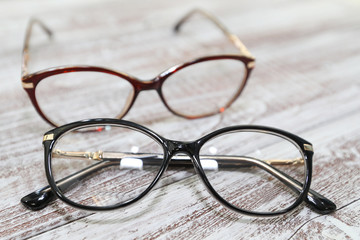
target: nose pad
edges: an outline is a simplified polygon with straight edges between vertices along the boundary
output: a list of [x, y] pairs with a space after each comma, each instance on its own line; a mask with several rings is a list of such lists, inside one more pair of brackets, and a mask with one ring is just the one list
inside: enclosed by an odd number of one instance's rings
[[130, 109], [133, 104], [135, 101], [136, 100], [135, 91], [132, 91], [127, 98], [124, 106], [121, 112], [120, 111], [120, 115], [119, 113], [116, 118], [120, 119], [121, 118], [125, 116]]
[[197, 175], [197, 171], [190, 156], [187, 154], [178, 152], [171, 157], [169, 164], [167, 167], [166, 172], [171, 173], [170, 178], [169, 180], [173, 183], [175, 182], [182, 181], [190, 177], [195, 177], [193, 176]]
[[148, 89], [150, 90], [145, 90], [141, 91], [135, 96], [136, 101], [134, 100], [130, 106], [135, 111], [129, 111], [127, 114], [127, 119], [132, 119], [138, 122], [140, 118], [143, 125], [148, 121], [154, 122], [167, 117], [172, 116], [162, 102], [159, 96], [157, 91], [152, 89]]
[[177, 167], [181, 167], [190, 168], [194, 167], [194, 165], [192, 157], [186, 153], [176, 153], [176, 154], [172, 156], [170, 162], [169, 161], [169, 166]]
[[198, 164], [198, 163], [195, 158], [195, 151], [196, 147], [194, 142], [188, 142], [172, 141], [169, 145], [171, 160], [170, 158], [169, 166], [187, 167], [194, 167], [197, 172]]
[[[171, 156], [171, 158], [168, 167], [168, 171], [179, 169], [179, 173], [173, 174], [172, 173], [171, 181], [174, 182], [180, 181], [190, 177], [192, 177], [197, 178], [192, 180], [189, 182], [192, 183], [200, 181], [209, 193], [212, 195], [212, 193], [208, 186], [208, 182], [204, 177], [203, 167], [200, 166], [200, 159], [198, 162], [194, 156], [191, 156], [189, 152], [178, 152]], [[201, 191], [196, 191], [196, 195], [200, 194]], [[203, 197], [202, 195], [199, 197]]]

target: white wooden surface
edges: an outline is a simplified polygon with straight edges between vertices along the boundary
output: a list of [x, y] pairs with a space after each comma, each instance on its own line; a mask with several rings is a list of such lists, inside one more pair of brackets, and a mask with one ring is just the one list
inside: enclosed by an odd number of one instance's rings
[[[360, 239], [360, 107], [360, 2], [351, 0], [277, 1], [166, 1], [162, 0], [148, 1], [24, 1], [0, 1], [0, 114], [0, 187], [1, 191], [0, 212], [0, 238], [67, 239]], [[190, 121], [173, 116], [165, 109], [155, 93], [141, 94], [125, 119], [135, 121], [152, 129], [166, 137], [182, 140], [191, 140], [222, 126], [238, 124], [262, 124], [284, 129], [299, 135], [313, 143], [315, 148], [313, 183], [312, 188], [332, 199], [339, 207], [335, 213], [322, 216], [312, 211], [304, 204], [292, 213], [277, 218], [254, 218], [235, 214], [221, 207], [207, 192], [196, 176], [182, 179], [180, 173], [170, 174], [160, 182], [161, 186], [139, 203], [126, 209], [103, 213], [82, 212], [57, 201], [41, 211], [31, 212], [20, 205], [19, 201], [22, 196], [46, 184], [41, 143], [42, 133], [51, 128], [36, 113], [20, 84], [21, 49], [26, 23], [32, 15], [46, 22], [55, 32], [56, 38], [50, 45], [40, 33], [36, 39], [30, 70], [37, 70], [48, 67], [66, 64], [87, 64], [104, 66], [124, 71], [143, 78], [150, 78], [172, 65], [197, 56], [234, 51], [230, 44], [216, 31], [208, 31], [199, 18], [188, 30], [192, 37], [184, 38], [175, 37], [171, 30], [172, 24], [185, 13], [195, 7], [201, 7], [215, 14], [231, 30], [239, 36], [257, 58], [257, 64], [242, 95], [230, 109], [221, 115], [203, 119]]]

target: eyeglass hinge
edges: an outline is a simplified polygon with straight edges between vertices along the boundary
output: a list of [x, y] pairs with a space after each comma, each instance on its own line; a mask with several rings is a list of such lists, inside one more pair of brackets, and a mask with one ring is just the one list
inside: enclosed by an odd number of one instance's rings
[[54, 139], [54, 134], [46, 134], [48, 135], [44, 135], [43, 140], [43, 141], [52, 140]]
[[22, 82], [22, 86], [25, 90], [26, 89], [34, 88], [34, 84], [30, 82], [31, 83], [28, 83]]
[[248, 68], [251, 69], [255, 67], [255, 61], [250, 61], [252, 62], [248, 62], [247, 65]]
[[313, 152], [313, 146], [309, 144], [304, 144], [304, 149], [307, 151], [309, 151]]

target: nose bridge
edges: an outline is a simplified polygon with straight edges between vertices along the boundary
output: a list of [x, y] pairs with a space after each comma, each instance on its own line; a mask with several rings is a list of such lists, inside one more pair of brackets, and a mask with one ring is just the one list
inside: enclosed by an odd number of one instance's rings
[[195, 154], [196, 147], [196, 143], [194, 142], [190, 142], [174, 141], [170, 141], [171, 145], [170, 149], [170, 155], [172, 156], [178, 153], [181, 153], [189, 155], [192, 158]]
[[160, 82], [157, 77], [153, 79], [149, 80], [143, 80], [137, 79], [137, 81], [135, 83], [135, 87], [138, 92], [146, 90], [157, 90], [160, 86]]

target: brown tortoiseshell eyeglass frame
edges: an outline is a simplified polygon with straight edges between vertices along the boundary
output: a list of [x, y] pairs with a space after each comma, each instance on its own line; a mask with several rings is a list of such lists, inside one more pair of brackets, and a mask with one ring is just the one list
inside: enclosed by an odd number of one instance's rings
[[[193, 119], [210, 116], [222, 112], [229, 107], [238, 97], [242, 91], [252, 70], [255, 65], [255, 59], [237, 36], [229, 32], [225, 26], [210, 14], [198, 9], [191, 11], [178, 21], [174, 28], [174, 32], [178, 32], [183, 24], [186, 21], [195, 14], [200, 14], [204, 16], [223, 32], [227, 38], [231, 41], [240, 52], [240, 54], [215, 55], [202, 57], [174, 66], [163, 72], [151, 80], [147, 81], [143, 81], [127, 74], [101, 67], [80, 65], [78, 66], [63, 66], [50, 68], [32, 73], [28, 73], [29, 49], [29, 45], [33, 26], [37, 24], [51, 39], [52, 31], [40, 21], [36, 19], [31, 20], [27, 28], [24, 44], [22, 66], [22, 75], [21, 79], [23, 88], [27, 93], [31, 100], [33, 105], [42, 118], [53, 126], [59, 126], [43, 113], [37, 101], [36, 94], [36, 86], [45, 78], [59, 74], [73, 72], [99, 72], [114, 75], [128, 81], [133, 86], [133, 93], [131, 99], [129, 99], [121, 113], [114, 117], [119, 119], [125, 116], [135, 101], [140, 91], [147, 90], [156, 90], [167, 109], [175, 115], [189, 119]], [[182, 114], [171, 108], [165, 99], [162, 93], [162, 86], [166, 79], [174, 73], [190, 65], [206, 61], [221, 60], [226, 59], [237, 60], [244, 63], [245, 70], [244, 77], [241, 85], [232, 98], [225, 105], [213, 112], [207, 114], [192, 116]]]

